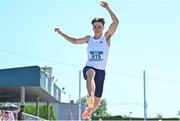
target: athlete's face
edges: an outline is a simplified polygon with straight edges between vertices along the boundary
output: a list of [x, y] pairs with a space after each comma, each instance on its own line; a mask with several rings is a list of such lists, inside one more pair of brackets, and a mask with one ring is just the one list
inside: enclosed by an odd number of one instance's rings
[[102, 23], [100, 22], [94, 22], [93, 26], [93, 30], [95, 34], [102, 34], [104, 27]]

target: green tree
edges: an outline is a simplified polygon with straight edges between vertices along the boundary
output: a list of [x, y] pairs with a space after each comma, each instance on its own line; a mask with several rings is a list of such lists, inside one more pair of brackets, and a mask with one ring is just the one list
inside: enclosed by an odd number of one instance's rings
[[179, 117], [180, 119], [180, 109], [177, 114]]
[[180, 109], [178, 112], [178, 116], [180, 116]]
[[[110, 115], [107, 111], [107, 100], [103, 98], [100, 103], [101, 104], [97, 110], [97, 111], [93, 113], [93, 116], [110, 116]], [[81, 98], [81, 104], [87, 105], [86, 104], [86, 102], [88, 97], [86, 96], [85, 96]], [[80, 100], [76, 101], [79, 102], [79, 101]]]
[[101, 102], [101, 104], [95, 113], [97, 115], [105, 116], [109, 116], [111, 114], [107, 113], [107, 100], [106, 99], [102, 99]]
[[[48, 119], [47, 115], [46, 111], [47, 113], [47, 109], [46, 105], [42, 104], [40, 104], [39, 109], [39, 117], [43, 118], [44, 119]], [[36, 109], [36, 108], [35, 104], [26, 104], [25, 109], [25, 113], [32, 114], [30, 115], [35, 115]], [[55, 117], [55, 113], [53, 107], [54, 106], [50, 106], [50, 119], [52, 120], [56, 120]]]
[[157, 118], [162, 119], [163, 118], [162, 114], [158, 113], [156, 117]]

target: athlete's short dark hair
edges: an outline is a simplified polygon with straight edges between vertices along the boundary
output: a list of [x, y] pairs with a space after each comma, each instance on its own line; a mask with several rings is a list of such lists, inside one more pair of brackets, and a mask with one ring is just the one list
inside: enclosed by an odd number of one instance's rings
[[105, 22], [104, 18], [94, 18], [92, 21], [92, 25], [96, 22], [101, 22], [104, 27]]

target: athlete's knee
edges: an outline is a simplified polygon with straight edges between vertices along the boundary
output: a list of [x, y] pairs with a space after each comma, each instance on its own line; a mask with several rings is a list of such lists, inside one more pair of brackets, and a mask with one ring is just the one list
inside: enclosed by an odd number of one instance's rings
[[94, 69], [88, 69], [86, 73], [87, 77], [94, 77], [96, 73]]

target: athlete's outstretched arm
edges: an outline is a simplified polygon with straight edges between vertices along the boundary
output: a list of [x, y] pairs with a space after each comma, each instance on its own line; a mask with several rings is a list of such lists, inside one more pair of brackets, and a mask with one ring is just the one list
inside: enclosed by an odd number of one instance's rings
[[106, 38], [108, 38], [112, 36], [116, 30], [116, 29], [118, 25], [119, 21], [117, 17], [114, 13], [110, 8], [108, 4], [109, 3], [107, 3], [103, 1], [102, 0], [101, 5], [102, 7], [106, 9], [109, 13], [112, 19], [112, 21], [113, 21], [108, 30], [105, 34]]
[[66, 39], [68, 41], [74, 44], [83, 44], [88, 42], [90, 36], [86, 36], [82, 38], [77, 38], [79, 39], [71, 37], [62, 32], [59, 28], [55, 28], [55, 32], [56, 32]]

